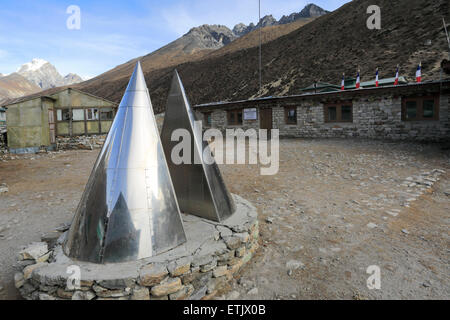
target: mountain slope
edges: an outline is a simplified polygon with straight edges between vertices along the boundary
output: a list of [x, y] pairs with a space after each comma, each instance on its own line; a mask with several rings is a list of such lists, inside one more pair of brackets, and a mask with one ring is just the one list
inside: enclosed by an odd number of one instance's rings
[[29, 81], [22, 76], [16, 73], [12, 74], [7, 76], [0, 77], [0, 102], [5, 100], [35, 93], [40, 91], [42, 89], [33, 83]]
[[[84, 83], [83, 86], [97, 86], [107, 81], [115, 81], [129, 75], [134, 69], [135, 63], [140, 59], [143, 69], [147, 72], [174, 66], [184, 63], [197, 61], [202, 59], [209, 55], [216, 56], [244, 48], [249, 48], [259, 43], [259, 38], [251, 37], [241, 41], [240, 35], [221, 25], [204, 25], [192, 29], [180, 38], [157, 50], [145, 56], [134, 59], [116, 67], [109, 71]], [[314, 19], [301, 19], [302, 22], [273, 27], [272, 29], [263, 28], [263, 42], [268, 42], [295, 29], [300, 27]], [[270, 25], [269, 21], [277, 22], [273, 17], [265, 16], [258, 25], [266, 26]], [[242, 27], [247, 28], [243, 23]], [[302, 12], [306, 10], [307, 6]]]
[[[367, 8], [374, 1], [364, 0], [354, 0], [331, 13], [320, 17], [302, 27], [263, 46], [263, 96], [282, 95], [299, 93], [300, 88], [310, 85], [313, 81], [319, 80], [338, 84], [344, 71], [349, 76], [356, 74], [357, 67], [361, 67], [363, 81], [373, 79], [376, 67], [380, 68], [381, 78], [394, 76], [396, 64], [400, 64], [402, 76], [414, 77], [417, 64], [422, 60], [424, 80], [439, 78], [440, 61], [448, 56], [446, 40], [443, 31], [441, 15], [450, 21], [449, 3], [445, 0], [427, 2], [420, 0], [379, 0], [378, 4], [383, 11], [382, 30], [369, 30], [366, 26]], [[252, 47], [167, 68], [150, 71], [146, 69], [146, 77], [155, 110], [158, 112], [164, 109], [173, 68], [177, 68], [181, 76], [192, 104], [230, 100], [247, 99], [255, 96], [258, 91], [258, 47]], [[113, 80], [106, 77], [91, 84], [83, 83], [81, 89], [119, 102], [131, 72]], [[427, 40], [431, 40], [431, 45], [426, 46]]]

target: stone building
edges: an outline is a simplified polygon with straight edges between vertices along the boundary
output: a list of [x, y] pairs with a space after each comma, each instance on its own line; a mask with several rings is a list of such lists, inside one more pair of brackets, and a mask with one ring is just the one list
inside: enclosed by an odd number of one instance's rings
[[50, 149], [55, 147], [57, 136], [74, 136], [107, 134], [112, 124], [118, 107], [116, 103], [107, 100], [72, 88], [55, 88], [42, 93], [8, 101], [1, 107], [6, 107], [6, 118], [8, 147], [11, 153], [27, 153], [38, 152], [41, 148]]
[[401, 84], [397, 86], [388, 86], [376, 88], [366, 88], [360, 89], [281, 97], [270, 97], [244, 101], [212, 103], [195, 106], [195, 112], [203, 114], [205, 126], [224, 130], [229, 128], [256, 129], [280, 129], [280, 137], [316, 138], [353, 137], [396, 140], [441, 141], [450, 139], [450, 112], [449, 108], [450, 90], [450, 80], [432, 81], [419, 84]]

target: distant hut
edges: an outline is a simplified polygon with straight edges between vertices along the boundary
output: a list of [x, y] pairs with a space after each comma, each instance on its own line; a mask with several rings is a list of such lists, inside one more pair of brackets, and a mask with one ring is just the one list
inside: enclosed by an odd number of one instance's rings
[[72, 88], [55, 88], [47, 91], [13, 100], [6, 101], [1, 107], [7, 108], [6, 122], [8, 141], [8, 147], [11, 153], [31, 153], [36, 152], [43, 148], [50, 150], [55, 149], [57, 136], [74, 136], [108, 134], [118, 107], [116, 103], [107, 100]]

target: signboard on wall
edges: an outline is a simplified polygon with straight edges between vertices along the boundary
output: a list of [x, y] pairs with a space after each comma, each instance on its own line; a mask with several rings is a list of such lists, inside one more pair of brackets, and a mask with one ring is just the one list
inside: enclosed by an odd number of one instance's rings
[[244, 120], [256, 120], [258, 119], [257, 114], [257, 109], [255, 108], [251, 108], [247, 109], [244, 109]]

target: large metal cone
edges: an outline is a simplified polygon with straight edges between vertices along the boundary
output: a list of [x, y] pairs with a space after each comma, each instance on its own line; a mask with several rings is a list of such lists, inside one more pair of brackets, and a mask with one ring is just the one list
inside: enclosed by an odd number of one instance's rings
[[149, 94], [141, 67], [138, 62], [121, 103], [116, 117], [89, 180], [77, 210], [64, 247], [65, 254], [77, 260], [98, 263], [111, 263], [132, 261], [151, 257], [174, 248], [186, 242], [186, 238], [177, 201], [158, 132]]
[[[202, 132], [196, 132], [194, 124], [196, 119], [186, 96], [185, 91], [177, 71], [175, 71], [167, 104], [165, 118], [161, 138], [180, 207], [183, 213], [195, 215], [210, 220], [220, 222], [228, 218], [235, 212], [236, 208], [233, 200], [224, 182], [219, 169], [216, 163], [208, 164], [203, 160], [204, 149], [206, 153], [210, 152], [208, 143], [202, 140]], [[175, 164], [171, 156], [173, 148], [180, 142], [171, 142], [172, 133], [178, 129], [185, 129], [190, 133], [191, 139], [191, 164]], [[199, 160], [197, 164], [193, 163], [195, 159]]]

